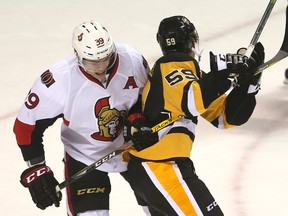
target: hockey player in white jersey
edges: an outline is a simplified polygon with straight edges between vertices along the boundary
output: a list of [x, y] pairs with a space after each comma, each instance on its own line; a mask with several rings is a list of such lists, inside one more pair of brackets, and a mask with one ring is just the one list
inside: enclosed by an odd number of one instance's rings
[[[146, 61], [136, 49], [126, 44], [114, 43], [108, 31], [98, 22], [92, 21], [82, 23], [74, 29], [72, 43], [75, 54], [63, 60], [48, 68], [35, 82], [30, 90], [24, 103], [21, 108], [14, 125], [14, 132], [23, 156], [29, 167], [21, 175], [21, 182], [23, 186], [28, 188], [34, 202], [38, 208], [43, 209], [54, 204], [57, 208], [62, 198], [61, 192], [56, 192], [55, 187], [58, 183], [53, 174], [52, 170], [48, 167], [49, 161], [45, 161], [44, 147], [42, 138], [44, 131], [58, 119], [62, 119], [61, 134], [61, 139], [64, 145], [65, 179], [122, 145], [124, 141], [122, 133], [123, 120], [132, 106], [137, 107], [139, 96], [146, 82], [149, 69]], [[122, 161], [121, 156], [117, 156], [73, 183], [66, 188], [67, 196], [67, 215], [104, 216], [109, 215], [109, 196], [111, 189], [108, 172], [124, 172], [126, 168], [126, 163]], [[94, 189], [94, 194], [90, 191]]]

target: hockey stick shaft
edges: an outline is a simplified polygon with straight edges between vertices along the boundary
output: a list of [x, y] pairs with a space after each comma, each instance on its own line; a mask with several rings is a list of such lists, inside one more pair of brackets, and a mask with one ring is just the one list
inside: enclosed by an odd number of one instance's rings
[[284, 37], [281, 47], [277, 54], [271, 59], [260, 66], [258, 68], [256, 73], [254, 74], [256, 75], [262, 72], [269, 67], [273, 65], [283, 59], [287, 57], [288, 55], [288, 6], [287, 4], [286, 11], [286, 21]]
[[251, 55], [260, 36], [267, 21], [277, 0], [270, 0], [262, 17], [255, 32], [249, 45], [245, 54], [246, 57], [250, 58]]
[[[75, 181], [91, 171], [105, 163], [116, 156], [130, 148], [134, 144], [131, 142], [127, 142], [129, 143], [125, 143], [121, 146], [115, 150], [104, 156], [100, 159], [91, 164], [92, 165], [87, 166], [58, 185], [56, 186], [56, 190], [57, 192], [71, 184]], [[153, 127], [151, 129], [153, 133], [154, 133], [173, 123], [174, 122], [179, 119], [179, 117], [175, 119], [167, 119], [159, 123]]]
[[121, 146], [112, 152], [104, 156], [100, 159], [91, 164], [92, 165], [87, 166], [70, 177], [69, 178], [58, 185], [56, 187], [56, 191], [59, 191], [64, 188], [71, 184], [78, 179], [90, 172], [104, 163], [108, 161], [121, 153], [126, 150], [130, 148], [133, 144], [132, 142], [128, 142], [130, 143], [125, 143]]

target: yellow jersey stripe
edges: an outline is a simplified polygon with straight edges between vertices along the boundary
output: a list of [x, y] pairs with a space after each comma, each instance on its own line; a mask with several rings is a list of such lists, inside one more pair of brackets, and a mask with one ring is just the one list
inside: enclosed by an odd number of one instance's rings
[[202, 215], [201, 211], [194, 198], [192, 194], [188, 188], [184, 180], [182, 179], [181, 174], [177, 166], [174, 162], [157, 163], [153, 162], [142, 162], [143, 165], [150, 178], [151, 178], [157, 188], [167, 200], [177, 213], [178, 215], [193, 216], [198, 216]]

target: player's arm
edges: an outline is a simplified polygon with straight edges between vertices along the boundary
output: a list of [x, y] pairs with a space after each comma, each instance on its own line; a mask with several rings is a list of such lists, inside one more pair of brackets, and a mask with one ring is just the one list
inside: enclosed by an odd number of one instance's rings
[[53, 205], [53, 204], [57, 207], [59, 207], [62, 196], [61, 192], [56, 192], [56, 187], [59, 183], [55, 178], [52, 170], [46, 165], [43, 144], [42, 145], [43, 140], [42, 138], [44, 133], [47, 128], [55, 122], [58, 116], [51, 119], [47, 119], [37, 120], [34, 125], [29, 125], [23, 122], [17, 118], [15, 122], [14, 130], [19, 148], [20, 147], [23, 157], [27, 164], [29, 168], [23, 171], [21, 175], [20, 180], [21, 184], [26, 188], [28, 188], [33, 201], [37, 207], [43, 210], [47, 207]]
[[[59, 118], [63, 116], [63, 112], [67, 98], [66, 84], [61, 82], [61, 79], [51, 73], [48, 69], [36, 80], [29, 92], [18, 114], [14, 124], [14, 128], [13, 128], [17, 143], [20, 148], [23, 155], [24, 160], [27, 161], [40, 157], [44, 156], [43, 143], [43, 135], [46, 129], [53, 124]], [[42, 81], [49, 75], [51, 82], [49, 83]], [[64, 78], [61, 77], [63, 81]]]
[[260, 82], [262, 73], [257, 74], [259, 75], [253, 76], [259, 66], [264, 63], [265, 54], [264, 49], [261, 43], [257, 43], [251, 56], [247, 63], [249, 67], [243, 75], [238, 77], [238, 83], [235, 87], [230, 93], [227, 97], [226, 101], [225, 110], [226, 119], [229, 124], [239, 125], [243, 124], [248, 121], [252, 114], [256, 105], [256, 95], [260, 89]]
[[134, 60], [134, 70], [136, 79], [138, 83], [139, 89], [139, 94], [138, 99], [134, 105], [130, 109], [128, 112], [127, 117], [124, 121], [124, 131], [123, 133], [125, 142], [133, 141], [133, 145], [135, 149], [139, 151], [148, 147], [156, 143], [157, 139], [153, 133], [152, 135], [151, 125], [146, 118], [142, 113], [142, 95], [143, 89], [148, 79], [148, 75], [150, 71], [150, 68], [145, 58], [137, 50]]
[[[229, 79], [229, 75], [230, 71], [227, 68], [227, 62], [225, 61], [223, 62], [220, 60], [222, 56], [218, 55], [214, 56], [212, 52], [210, 52], [211, 70], [209, 73], [203, 73], [202, 77], [197, 81], [200, 87], [202, 96], [203, 106], [206, 108], [208, 108], [212, 102], [218, 98], [231, 88], [231, 80]], [[226, 55], [225, 57], [222, 58], [226, 58]]]
[[123, 133], [125, 142], [127, 142], [132, 141], [134, 145], [133, 145], [135, 149], [139, 151], [144, 149], [156, 143], [158, 140], [157, 134], [153, 134], [151, 128], [152, 126], [150, 122], [143, 115], [141, 110], [142, 108], [141, 95], [139, 95], [139, 97], [137, 101], [129, 111], [128, 114], [127, 119], [124, 120], [124, 131]]
[[56, 88], [56, 84], [48, 87], [38, 78], [29, 92], [25, 101], [15, 121], [14, 128], [13, 128], [19, 148], [20, 148], [24, 159], [29, 167], [21, 174], [20, 181], [23, 186], [29, 189], [32, 199], [38, 208], [43, 209], [54, 204], [57, 208], [61, 199], [61, 192], [56, 192], [55, 188], [58, 182], [54, 177], [52, 170], [46, 165], [43, 143], [43, 135], [46, 129], [55, 122], [58, 118], [62, 116], [63, 104], [59, 103], [58, 100], [61, 96], [61, 90]]
[[261, 74], [254, 76], [255, 71], [256, 71], [258, 66], [264, 62], [264, 57], [265, 55], [263, 46], [259, 42], [255, 47], [255, 49], [250, 58], [246, 63], [247, 65], [241, 69], [239, 74], [237, 77], [237, 81], [236, 85], [231, 92], [227, 96], [223, 95], [212, 102], [207, 111], [202, 114], [202, 117], [209, 121], [215, 126], [219, 128], [228, 128], [232, 126], [236, 126], [241, 125], [248, 121], [252, 114], [256, 105], [256, 100], [255, 96], [258, 92], [260, 88], [260, 82]]
[[[249, 83], [249, 79], [255, 79], [254, 74], [257, 67], [262, 61], [264, 57], [264, 49], [261, 43], [257, 43], [257, 44], [253, 53], [254, 57], [253, 56], [249, 59], [243, 55], [245, 53], [239, 53], [240, 48], [237, 53], [233, 54], [221, 54], [215, 55], [210, 51], [210, 63], [211, 71], [198, 81], [200, 86], [203, 99], [204, 107], [208, 107], [211, 102], [229, 90], [231, 86], [231, 77], [236, 79], [234, 81], [234, 86], [240, 86], [245, 83]], [[258, 49], [258, 54], [256, 53]]]
[[34, 122], [29, 123], [25, 123], [25, 120], [20, 117], [22, 116], [18, 116], [15, 121], [13, 130], [16, 137], [17, 143], [22, 153], [23, 158], [29, 166], [30, 165], [34, 165], [40, 163], [39, 158], [43, 158], [42, 162], [44, 162], [45, 161], [43, 141], [43, 138], [45, 130], [55, 122], [58, 118], [62, 116], [61, 114], [53, 118], [42, 119], [38, 119]]

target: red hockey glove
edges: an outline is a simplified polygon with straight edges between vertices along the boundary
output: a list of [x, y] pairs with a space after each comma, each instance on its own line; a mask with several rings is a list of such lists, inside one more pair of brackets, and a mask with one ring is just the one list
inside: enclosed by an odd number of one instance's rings
[[59, 207], [62, 196], [61, 192], [56, 192], [56, 187], [59, 183], [58, 182], [54, 177], [54, 175], [52, 171], [48, 166], [42, 165], [37, 165], [27, 169], [21, 174], [20, 181], [23, 186], [29, 189], [32, 199], [38, 208], [44, 210], [45, 208], [54, 204], [57, 207]]
[[134, 145], [133, 145], [137, 151], [140, 151], [155, 144], [158, 140], [158, 138], [157, 134], [153, 134], [149, 123], [145, 117], [141, 114], [139, 113], [134, 113], [129, 116], [127, 120], [124, 121], [124, 138], [125, 142], [127, 142], [132, 141]]

